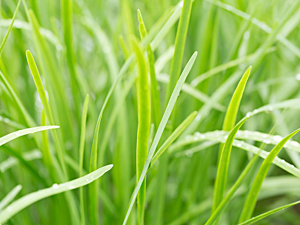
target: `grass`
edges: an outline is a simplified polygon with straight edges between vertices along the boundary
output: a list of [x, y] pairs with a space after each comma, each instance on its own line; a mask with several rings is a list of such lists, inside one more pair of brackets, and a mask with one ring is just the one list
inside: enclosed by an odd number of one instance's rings
[[52, 1], [20, 0], [0, 0], [0, 216], [0, 224], [153, 224], [157, 225], [204, 224], [293, 224], [300, 219], [297, 209], [299, 202], [300, 156], [299, 127], [299, 66], [300, 48], [299, 44], [300, 2], [275, 0], [271, 3], [259, 1], [175, 0], [152, 1], [138, 0], [107, 1], [75, 0]]

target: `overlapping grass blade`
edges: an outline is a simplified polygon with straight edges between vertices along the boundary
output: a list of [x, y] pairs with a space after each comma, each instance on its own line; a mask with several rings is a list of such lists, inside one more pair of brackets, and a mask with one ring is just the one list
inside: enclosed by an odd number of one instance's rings
[[21, 191], [22, 187], [21, 185], [18, 185], [12, 189], [0, 202], [0, 211], [2, 211], [2, 209], [8, 205], [18, 194]]
[[[86, 133], [86, 125], [87, 113], [88, 109], [89, 95], [87, 94], [85, 99], [82, 112], [81, 127], [81, 131], [79, 149], [79, 176], [80, 178], [83, 174], [83, 170], [84, 154], [85, 137]], [[84, 189], [80, 188], [80, 205], [81, 221], [81, 225], [84, 225], [85, 223], [84, 205], [84, 201], [83, 190]]]
[[259, 215], [252, 218], [248, 220], [241, 223], [238, 224], [240, 225], [249, 225], [257, 222], [278, 212], [281, 211], [282, 211], [288, 208], [296, 205], [300, 203], [300, 201], [296, 201], [296, 202], [291, 203], [274, 209]]
[[[133, 38], [133, 49], [136, 55], [137, 62], [138, 66], [137, 93], [138, 105], [138, 128], [137, 133], [136, 156], [136, 172], [137, 184], [138, 182], [142, 171], [147, 158], [149, 138], [150, 129], [151, 121], [151, 105], [150, 96], [151, 92], [150, 88], [149, 81], [144, 54], [138, 43]], [[140, 225], [144, 224], [144, 213], [146, 190], [146, 179], [144, 179], [141, 189], [137, 196], [138, 214], [138, 224]]]
[[168, 100], [175, 86], [177, 81], [180, 74], [183, 56], [185, 43], [187, 35], [188, 28], [190, 16], [192, 8], [192, 0], [183, 0], [183, 4], [181, 16], [179, 20], [178, 30], [177, 30], [175, 42], [174, 55], [172, 59], [170, 73], [170, 81], [168, 85], [166, 97], [166, 100]]
[[300, 131], [300, 129], [298, 129], [287, 136], [278, 143], [271, 151], [263, 162], [250, 189], [240, 217], [239, 222], [243, 222], [251, 218], [255, 205], [257, 201], [257, 198], [263, 182], [271, 166], [273, 161], [288, 140], [294, 136], [294, 135]]
[[179, 125], [167, 139], [157, 151], [155, 155], [153, 157], [151, 163], [152, 166], [157, 160], [168, 148], [182, 133], [190, 124], [195, 118], [197, 116], [197, 112], [193, 112]]
[[[54, 124], [54, 120], [52, 114], [45, 90], [39, 73], [36, 65], [32, 55], [29, 50], [26, 50], [26, 55], [29, 67], [31, 72], [38, 92], [43, 106], [44, 108], [47, 119], [52, 126]], [[63, 173], [67, 178], [67, 172], [64, 159], [64, 155], [63, 150], [59, 141], [57, 132], [53, 131], [52, 134], [54, 139], [54, 143], [56, 148], [56, 152], [62, 168]]]
[[37, 191], [20, 198], [9, 205], [2, 211], [0, 213], [0, 223], [4, 223], [5, 222], [16, 214], [20, 211], [32, 204], [38, 201], [47, 197], [78, 188], [88, 184], [94, 181], [100, 177], [112, 168], [112, 165], [107, 165], [107, 166], [97, 169], [97, 170], [77, 179], [65, 183], [59, 184], [55, 184], [51, 187]]
[[[151, 99], [152, 107], [153, 119], [155, 124], [156, 130], [158, 126], [161, 118], [161, 111], [160, 100], [159, 87], [156, 79], [155, 62], [154, 54], [153, 52], [150, 44], [148, 44], [147, 48], [148, 64], [150, 77], [151, 85]], [[137, 11], [138, 16], [139, 26], [140, 35], [142, 40], [147, 36], [147, 31], [140, 10]]]
[[141, 187], [143, 181], [146, 175], [148, 168], [150, 164], [156, 148], [160, 139], [174, 107], [180, 91], [184, 83], [186, 78], [190, 71], [196, 58], [197, 54], [197, 52], [195, 52], [190, 59], [184, 69], [177, 83], [171, 96], [170, 97], [169, 102], [164, 113], [157, 131], [156, 133], [148, 154], [147, 159], [142, 172], [138, 183], [135, 188], [130, 201], [129, 207], [122, 225], [126, 224], [135, 201], [138, 193]]
[[234, 127], [238, 110], [240, 103], [247, 81], [250, 74], [251, 67], [250, 66], [244, 74], [237, 87], [233, 95], [227, 110], [223, 124], [223, 130], [231, 130], [230, 134], [229, 134], [224, 146], [221, 143], [220, 147], [219, 158], [218, 169], [216, 177], [214, 193], [214, 197], [212, 211], [216, 209], [218, 204], [220, 203], [223, 197], [226, 187], [227, 180], [227, 176], [231, 151], [233, 140], [237, 132], [246, 120], [243, 120]]

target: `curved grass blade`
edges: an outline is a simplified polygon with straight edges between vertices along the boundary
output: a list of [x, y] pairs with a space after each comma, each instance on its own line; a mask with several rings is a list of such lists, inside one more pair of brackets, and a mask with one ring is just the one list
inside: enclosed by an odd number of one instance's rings
[[151, 167], [156, 161], [168, 148], [182, 133], [190, 124], [196, 117], [197, 116], [197, 112], [192, 112], [174, 131], [167, 139], [159, 149], [153, 157], [151, 163]]
[[38, 201], [47, 197], [78, 188], [88, 184], [92, 182], [100, 177], [112, 168], [113, 165], [108, 165], [98, 169], [95, 171], [84, 176], [68, 182], [60, 184], [55, 184], [51, 187], [34, 192], [27, 195], [15, 201], [4, 209], [4, 210], [0, 212], [0, 223], [3, 223], [28, 206]]
[[195, 52], [190, 59], [184, 69], [179, 79], [169, 100], [168, 104], [161, 120], [160, 124], [156, 133], [148, 154], [146, 162], [143, 168], [143, 170], [138, 183], [135, 188], [130, 201], [129, 207], [126, 214], [123, 224], [124, 225], [126, 224], [135, 201], [138, 193], [141, 187], [143, 181], [145, 177], [149, 166], [160, 139], [172, 112], [181, 89], [195, 61], [197, 54], [197, 52]]
[[223, 144], [220, 145], [218, 169], [216, 177], [215, 185], [213, 202], [212, 211], [216, 209], [218, 204], [220, 203], [223, 197], [226, 187], [227, 180], [227, 176], [231, 151], [233, 140], [237, 132], [246, 120], [242, 121], [233, 129], [236, 119], [238, 110], [243, 93], [249, 76], [250, 75], [251, 67], [249, 67], [244, 74], [241, 79], [233, 95], [227, 110], [224, 121], [223, 126], [223, 130], [232, 130], [229, 135], [226, 141], [224, 147]]
[[13, 27], [14, 22], [16, 18], [17, 12], [18, 12], [21, 1], [22, 0], [19, 0], [16, 7], [15, 11], [11, 20], [11, 22], [6, 33], [4, 38], [2, 42], [1, 41], [0, 50], [0, 57], [2, 53], [7, 40], [11, 31]]
[[[42, 83], [40, 75], [32, 55], [30, 51], [28, 50], [27, 49], [26, 54], [26, 55], [29, 67], [31, 72], [38, 92], [43, 106], [45, 111], [46, 116], [49, 122], [53, 125], [54, 121], [50, 107], [43, 84]], [[56, 150], [64, 175], [67, 176], [67, 172], [64, 159], [64, 153], [59, 141], [57, 132], [52, 132], [53, 137]]]
[[0, 138], [0, 146], [1, 146], [19, 137], [30, 134], [47, 130], [56, 129], [60, 127], [58, 126], [39, 126], [41, 127], [37, 127], [29, 128], [25, 129], [14, 132], [11, 133], [4, 136]]
[[[136, 40], [133, 39], [133, 49], [136, 55], [137, 62], [138, 66], [137, 93], [138, 109], [138, 128], [137, 133], [136, 156], [136, 178], [138, 183], [142, 171], [147, 158], [149, 138], [150, 129], [151, 121], [151, 105], [150, 96], [151, 92], [148, 81], [148, 75], [146, 65], [146, 63], [143, 52]], [[144, 213], [146, 190], [146, 179], [144, 179], [141, 189], [137, 196], [138, 216], [138, 224], [140, 225], [144, 224]]]
[[226, 131], [230, 130], [234, 127], [238, 111], [239, 106], [243, 95], [246, 84], [250, 74], [251, 69], [251, 65], [246, 71], [242, 77], [233, 95], [227, 110], [224, 121], [222, 129]]
[[300, 203], [300, 201], [296, 201], [296, 202], [291, 203], [274, 209], [259, 215], [252, 218], [244, 222], [238, 224], [241, 225], [249, 225], [257, 222], [261, 220], [278, 212], [284, 210], [288, 208], [296, 205]]
[[21, 191], [22, 187], [21, 185], [17, 185], [17, 186], [13, 188], [14, 189], [10, 191], [0, 202], [0, 212], [1, 212], [3, 208], [7, 206], [18, 194]]
[[278, 143], [271, 151], [263, 162], [250, 189], [246, 201], [244, 205], [243, 210], [240, 216], [239, 222], [242, 222], [247, 220], [250, 219], [254, 210], [255, 205], [257, 201], [257, 198], [263, 182], [266, 176], [272, 163], [275, 158], [279, 153], [287, 141], [300, 131], [300, 129], [298, 129], [287, 136]]

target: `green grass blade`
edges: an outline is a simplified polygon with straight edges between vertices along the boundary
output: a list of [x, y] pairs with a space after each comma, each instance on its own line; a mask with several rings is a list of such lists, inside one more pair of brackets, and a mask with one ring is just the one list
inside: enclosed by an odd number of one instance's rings
[[159, 126], [156, 133], [148, 154], [147, 159], [142, 172], [138, 183], [135, 188], [130, 201], [129, 207], [126, 214], [123, 224], [124, 225], [126, 224], [135, 201], [138, 193], [141, 187], [143, 181], [145, 177], [149, 166], [160, 139], [172, 112], [181, 89], [194, 63], [197, 56], [197, 52], [195, 52], [190, 59], [184, 69], [178, 81], [171, 96], [170, 97], [169, 102], [164, 113]]
[[[88, 109], [89, 95], [87, 94], [85, 99], [82, 112], [81, 127], [81, 131], [79, 149], [79, 177], [81, 177], [83, 173], [83, 169], [84, 153], [84, 149], [86, 130], [86, 123], [87, 113]], [[84, 203], [83, 190], [83, 188], [80, 188], [80, 205], [81, 221], [81, 225], [84, 225], [85, 223]]]
[[14, 13], [7, 31], [3, 40], [1, 43], [0, 48], [0, 56], [1, 56], [6, 42], [13, 27], [14, 22], [16, 18], [17, 12], [18, 12], [21, 1], [22, 0], [19, 0]]
[[227, 110], [224, 121], [222, 129], [226, 131], [230, 130], [234, 127], [238, 111], [239, 107], [245, 88], [246, 84], [250, 74], [251, 68], [252, 67], [249, 67], [244, 74], [241, 79], [233, 95]]
[[[46, 131], [44, 131], [40, 134], [42, 134], [42, 150], [43, 160], [45, 164], [52, 179], [52, 180], [56, 180], [56, 176], [54, 170], [53, 172], [54, 166], [53, 159], [50, 151], [50, 147], [49, 143], [48, 132]], [[44, 109], [42, 112], [41, 119], [41, 124], [42, 126], [46, 126], [47, 124], [46, 117]]]
[[213, 203], [213, 211], [217, 208], [218, 204], [222, 201], [226, 187], [227, 175], [229, 165], [230, 155], [232, 148], [233, 141], [235, 137], [236, 134], [242, 125], [246, 122], [248, 118], [247, 117], [243, 119], [231, 130], [224, 144], [222, 149], [218, 166], [217, 175], [215, 182], [214, 194]]
[[247, 175], [254, 164], [257, 160], [258, 159], [258, 155], [255, 155], [247, 165], [245, 169], [242, 172], [234, 184], [228, 192], [224, 198], [218, 205], [211, 215], [210, 217], [205, 224], [206, 225], [210, 225], [214, 224], [215, 220], [217, 220], [219, 216], [220, 216], [223, 209], [228, 205], [230, 201], [233, 197], [236, 192], [241, 185]]
[[249, 76], [250, 75], [251, 67], [249, 67], [244, 74], [239, 83], [233, 95], [227, 110], [223, 124], [223, 130], [232, 130], [229, 135], [227, 141], [226, 139], [225, 145], [221, 144], [220, 146], [219, 157], [218, 171], [216, 177], [214, 193], [214, 197], [212, 211], [216, 209], [218, 204], [220, 203], [223, 197], [226, 187], [228, 170], [231, 151], [233, 140], [237, 132], [246, 120], [240, 124], [240, 123], [233, 129], [235, 123], [238, 110], [243, 93]]
[[265, 178], [266, 177], [272, 163], [275, 158], [279, 153], [287, 141], [300, 131], [300, 129], [298, 129], [287, 136], [278, 143], [271, 151], [263, 162], [251, 187], [244, 205], [243, 210], [240, 216], [239, 222], [242, 222], [247, 220], [250, 219], [254, 210], [255, 205], [257, 201], [257, 198], [263, 182]]
[[28, 206], [38, 201], [47, 197], [78, 188], [88, 184], [92, 182], [100, 177], [112, 168], [112, 165], [107, 165], [107, 166], [97, 169], [97, 170], [82, 177], [65, 183], [59, 184], [54, 184], [52, 187], [40, 190], [27, 195], [15, 201], [8, 206], [2, 211], [0, 213], [0, 222], [3, 223]]
[[22, 187], [21, 185], [18, 185], [12, 189], [0, 202], [0, 211], [2, 211], [2, 209], [8, 205], [18, 194], [21, 191]]
[[[136, 178], [138, 183], [142, 171], [147, 158], [149, 138], [150, 129], [151, 121], [151, 107], [150, 97], [151, 91], [149, 86], [147, 69], [144, 54], [138, 43], [133, 38], [133, 49], [136, 55], [137, 62], [138, 66], [137, 93], [138, 105], [138, 128], [137, 133], [136, 156]], [[144, 224], [144, 213], [146, 190], [146, 179], [144, 179], [141, 189], [137, 196], [138, 214], [138, 224], [140, 225]]]
[[[161, 118], [161, 112], [160, 99], [159, 88], [158, 83], [156, 78], [155, 63], [154, 53], [153, 52], [150, 43], [147, 47], [148, 64], [151, 84], [151, 98], [152, 108], [153, 118], [156, 130], [158, 126]], [[140, 10], [137, 11], [138, 15], [139, 25], [140, 34], [142, 41], [147, 35], [147, 31], [141, 14]]]
[[[26, 54], [26, 55], [29, 67], [31, 72], [38, 92], [43, 106], [45, 111], [46, 116], [51, 125], [53, 125], [54, 121], [48, 100], [47, 99], [46, 93], [38, 70], [32, 55], [30, 51], [28, 50], [27, 49]], [[64, 153], [59, 141], [57, 132], [52, 132], [52, 133], [54, 140], [55, 145], [58, 158], [62, 167], [62, 170], [65, 176], [67, 176], [67, 172], [64, 159]]]
[[300, 203], [300, 201], [296, 201], [296, 202], [291, 203], [274, 209], [259, 215], [252, 218], [244, 222], [238, 224], [241, 225], [249, 225], [257, 222], [261, 220], [278, 212], [284, 210], [288, 208], [296, 205]]
[[43, 131], [47, 130], [56, 129], [60, 127], [58, 126], [39, 126], [41, 127], [37, 127], [29, 128], [25, 129], [14, 132], [11, 133], [4, 136], [0, 138], [0, 146], [1, 146], [15, 139], [25, 135], [32, 134], [34, 133]]
[[166, 97], [167, 101], [172, 92], [175, 86], [177, 81], [180, 74], [183, 56], [185, 44], [189, 23], [190, 16], [192, 8], [192, 0], [184, 0], [183, 2], [183, 6], [181, 16], [179, 20], [179, 23], [175, 41], [175, 44], [174, 55], [172, 59], [170, 73], [170, 81], [168, 85]]
[[168, 148], [182, 133], [190, 124], [196, 117], [197, 116], [197, 112], [193, 112], [179, 125], [167, 139], [157, 151], [155, 155], [153, 157], [151, 163], [151, 167], [156, 161]]

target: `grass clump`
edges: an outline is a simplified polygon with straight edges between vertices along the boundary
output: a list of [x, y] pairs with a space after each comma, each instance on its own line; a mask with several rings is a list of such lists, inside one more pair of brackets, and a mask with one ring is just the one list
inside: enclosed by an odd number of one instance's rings
[[258, 1], [164, 0], [113, 1], [71, 0], [54, 1], [16, 0], [1, 0], [0, 5], [0, 210], [0, 224], [153, 224], [157, 225], [204, 224], [292, 224], [300, 219], [298, 212], [300, 179], [300, 145], [297, 133], [299, 129], [299, 45], [300, 2], [276, 1], [271, 3]]

